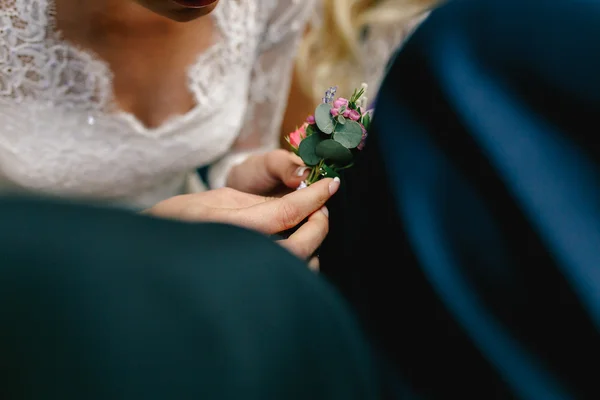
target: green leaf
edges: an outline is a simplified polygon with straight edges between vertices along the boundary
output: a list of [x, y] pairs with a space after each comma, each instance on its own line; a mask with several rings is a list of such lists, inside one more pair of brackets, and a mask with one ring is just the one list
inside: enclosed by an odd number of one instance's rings
[[317, 132], [314, 126], [312, 125], [308, 125], [306, 128], [305, 133], [307, 137]]
[[339, 175], [336, 171], [325, 164], [323, 164], [322, 167], [322, 171], [321, 175], [324, 177], [328, 178], [332, 178], [339, 177]]
[[342, 115], [338, 115], [337, 120], [338, 123], [343, 125], [344, 123], [345, 125], [346, 119], [343, 115]]
[[361, 90], [357, 89], [356, 88], [353, 94], [350, 99], [351, 104], [352, 103], [356, 103], [356, 101], [365, 93], [364, 88], [359, 89]]
[[316, 153], [316, 149], [320, 142], [322, 141], [319, 134], [312, 134], [301, 141], [297, 153], [303, 161], [307, 166], [314, 166], [318, 164], [321, 159]]
[[327, 134], [331, 134], [334, 130], [335, 122], [331, 113], [332, 106], [326, 103], [322, 103], [316, 108], [315, 113], [315, 118], [316, 124], [320, 131]]
[[336, 130], [333, 135], [333, 139], [348, 149], [352, 149], [358, 146], [362, 139], [362, 128], [359, 123], [351, 120], [347, 120], [345, 124], [336, 126]]
[[371, 120], [371, 116], [369, 112], [365, 112], [367, 113], [364, 113], [361, 121], [363, 125], [367, 131], [368, 132], [370, 128]]
[[353, 156], [351, 152], [345, 147], [336, 141], [331, 139], [327, 139], [319, 143], [316, 147], [315, 151], [316, 155], [320, 157], [331, 161], [341, 166], [345, 165], [352, 161]]

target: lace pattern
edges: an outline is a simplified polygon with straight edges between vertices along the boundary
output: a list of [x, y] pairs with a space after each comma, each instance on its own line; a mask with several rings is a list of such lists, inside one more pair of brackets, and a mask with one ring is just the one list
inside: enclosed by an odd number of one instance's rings
[[134, 115], [120, 111], [114, 101], [110, 66], [90, 52], [65, 42], [54, 28], [55, 9], [52, 0], [0, 0], [0, 188], [103, 199], [144, 207], [181, 192], [188, 172], [203, 165], [214, 164], [210, 174], [213, 186], [223, 185], [230, 168], [251, 153], [276, 147], [289, 84], [289, 76], [296, 47], [312, 5], [312, 0], [222, 0], [212, 15], [219, 35], [214, 44], [202, 53], [188, 71], [189, 88], [197, 104], [189, 113], [173, 117], [157, 128], [146, 128]]

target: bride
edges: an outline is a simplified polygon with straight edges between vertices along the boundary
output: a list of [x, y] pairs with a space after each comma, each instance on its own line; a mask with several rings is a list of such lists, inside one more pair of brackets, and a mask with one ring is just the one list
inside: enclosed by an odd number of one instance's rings
[[263, 194], [272, 191], [281, 183], [291, 187], [297, 186], [303, 178], [293, 173], [299, 166], [296, 157], [277, 149], [281, 122], [287, 99], [291, 68], [297, 45], [312, 7], [312, 0], [140, 0], [0, 0], [0, 191], [26, 192], [94, 199], [143, 210], [175, 195], [203, 191], [203, 185], [195, 171], [198, 167], [209, 165], [209, 181], [212, 188], [227, 186], [245, 192]]

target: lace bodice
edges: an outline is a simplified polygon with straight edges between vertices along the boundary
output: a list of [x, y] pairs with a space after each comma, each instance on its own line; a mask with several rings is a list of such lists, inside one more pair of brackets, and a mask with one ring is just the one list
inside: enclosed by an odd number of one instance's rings
[[145, 208], [161, 200], [188, 190], [192, 186], [199, 190], [199, 181], [190, 178], [190, 172], [201, 166], [210, 165], [209, 179], [212, 186], [223, 186], [230, 167], [254, 152], [277, 147], [281, 121], [289, 88], [290, 72], [297, 45], [312, 6], [312, 0], [222, 0], [212, 14], [218, 35], [214, 44], [201, 54], [188, 71], [189, 88], [197, 105], [186, 114], [174, 117], [157, 128], [146, 128], [134, 115], [120, 111], [114, 102], [110, 67], [103, 60], [66, 42], [54, 28], [54, 0], [0, 0], [0, 190], [23, 190], [73, 197], [86, 197]]

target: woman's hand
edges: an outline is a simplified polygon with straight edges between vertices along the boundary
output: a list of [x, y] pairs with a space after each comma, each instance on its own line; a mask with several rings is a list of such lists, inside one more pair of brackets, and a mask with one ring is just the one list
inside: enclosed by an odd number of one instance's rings
[[245, 193], [229, 188], [218, 189], [201, 193], [178, 196], [166, 200], [143, 212], [158, 217], [201, 222], [218, 222], [241, 226], [270, 235], [279, 233], [295, 227], [308, 218], [295, 232], [286, 239], [278, 242], [302, 259], [309, 259], [325, 239], [329, 229], [328, 212], [324, 204], [339, 189], [339, 180], [324, 179], [304, 189], [295, 191], [280, 198], [271, 198]]
[[277, 149], [264, 154], [249, 157], [245, 162], [236, 166], [230, 171], [227, 182], [227, 186], [243, 192], [263, 195], [278, 196], [289, 192], [297, 188], [300, 184], [308, 175], [308, 168], [305, 167], [302, 161], [297, 155], [282, 149]]

